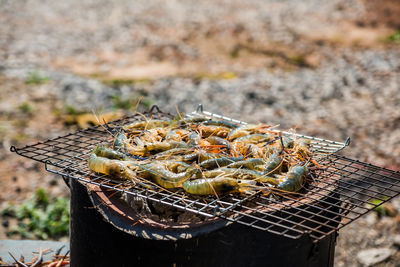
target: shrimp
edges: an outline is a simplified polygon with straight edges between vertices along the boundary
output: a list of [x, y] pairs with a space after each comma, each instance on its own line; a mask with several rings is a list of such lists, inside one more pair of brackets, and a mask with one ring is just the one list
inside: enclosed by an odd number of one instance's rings
[[264, 170], [264, 175], [269, 175], [279, 173], [281, 172], [282, 162], [282, 160], [280, 156], [276, 153], [272, 154], [265, 165]]
[[231, 131], [231, 129], [227, 127], [223, 126], [205, 125], [199, 125], [197, 128], [203, 138], [205, 138], [211, 136], [216, 136], [224, 138], [226, 138]]
[[184, 156], [183, 161], [186, 162], [192, 162], [196, 161], [196, 162], [200, 163], [207, 160], [212, 159], [219, 158], [223, 156], [222, 154], [218, 153], [207, 153], [204, 151], [199, 151], [197, 152], [188, 154]]
[[191, 132], [189, 130], [183, 129], [176, 129], [175, 132], [180, 135], [182, 140], [186, 139], [190, 134]]
[[186, 171], [189, 167], [190, 169], [190, 165], [184, 162], [178, 161], [171, 161], [171, 163], [167, 165], [167, 168], [173, 172], [176, 173], [180, 173]]
[[230, 142], [225, 139], [222, 138], [217, 136], [209, 136], [209, 137], [205, 139], [212, 145], [219, 145], [224, 146], [229, 149], [230, 147]]
[[141, 164], [136, 165], [144, 171], [142, 174], [151, 178], [159, 185], [167, 189], [174, 188], [181, 186], [183, 183], [194, 175], [197, 177], [201, 177], [201, 172], [198, 168], [192, 167], [188, 168], [185, 172], [178, 173], [178, 174], [168, 170], [165, 166], [155, 163], [148, 163], [150, 164], [139, 165]]
[[163, 152], [157, 153], [155, 156], [156, 159], [160, 160], [164, 159], [168, 159], [172, 156], [178, 155], [187, 154], [193, 151], [194, 150], [183, 147], [177, 147], [179, 148], [175, 148], [167, 150]]
[[224, 168], [220, 168], [212, 170], [203, 172], [203, 176], [207, 178], [219, 177], [220, 176], [235, 178], [240, 179], [245, 179], [254, 180], [259, 178], [264, 175], [260, 172], [252, 170], [244, 169]]
[[243, 142], [237, 142], [235, 141], [231, 143], [230, 148], [230, 152], [234, 154], [232, 155], [243, 155], [247, 157], [262, 157], [264, 153], [264, 149], [261, 147], [256, 146], [258, 145], [250, 144], [248, 145]]
[[220, 194], [224, 194], [238, 192], [240, 185], [238, 180], [231, 178], [219, 177], [212, 179], [202, 179], [190, 180], [186, 181], [182, 184], [183, 188], [187, 193], [195, 195], [205, 195]]
[[127, 160], [129, 159], [124, 153], [114, 150], [110, 148], [99, 145], [97, 145], [95, 149], [93, 151], [94, 154], [100, 157], [105, 157], [103, 158], [122, 160]]
[[227, 138], [230, 141], [232, 141], [238, 138], [246, 136], [251, 134], [250, 132], [242, 128], [244, 127], [240, 127], [235, 129], [230, 132]]
[[144, 143], [143, 146], [138, 146], [128, 147], [127, 150], [130, 154], [140, 154], [155, 153], [165, 151], [167, 151], [174, 148], [187, 148], [187, 146], [185, 143], [181, 142], [169, 141], [171, 142], [160, 142], [148, 143]]
[[260, 124], [256, 125], [252, 124], [248, 124], [237, 128], [231, 131], [228, 136], [228, 140], [231, 141], [236, 139], [242, 137], [252, 134], [257, 133], [263, 133], [267, 132], [263, 129], [271, 126], [267, 125], [264, 125]]
[[146, 130], [142, 131], [139, 135], [141, 141], [144, 142], [150, 143], [157, 142], [161, 142], [164, 138], [166, 136], [166, 132], [165, 129], [161, 128], [153, 128], [155, 129]]
[[197, 195], [209, 195], [216, 194], [217, 196], [222, 194], [237, 193], [242, 193], [247, 194], [254, 193], [254, 190], [261, 188], [257, 186], [253, 181], [245, 180], [239, 180], [231, 178], [225, 177], [218, 177], [211, 179], [203, 178], [205, 179], [188, 180], [183, 183], [182, 186], [185, 191], [190, 194]]
[[180, 141], [165, 141], [171, 145], [171, 149], [176, 148], [182, 148], [187, 149], [191, 148], [184, 142]]
[[239, 161], [232, 163], [227, 166], [227, 168], [239, 168], [243, 167], [252, 170], [258, 170], [261, 168], [256, 168], [259, 166], [265, 164], [264, 160], [261, 158], [251, 158], [251, 159]]
[[89, 166], [89, 168], [96, 172], [112, 176], [116, 178], [124, 178], [128, 179], [132, 181], [137, 177], [135, 172], [131, 170], [128, 166], [128, 163], [123, 161], [101, 157], [97, 156], [96, 154], [92, 153], [89, 158], [88, 162]]
[[222, 157], [220, 158], [215, 158], [206, 160], [200, 163], [200, 167], [203, 168], [208, 169], [212, 169], [224, 166], [226, 166], [236, 161], [243, 160], [243, 157]]
[[197, 133], [191, 133], [188, 137], [188, 145], [191, 147], [199, 146], [200, 140], [201, 138], [199, 134]]
[[120, 131], [114, 140], [113, 144], [113, 148], [119, 151], [123, 151], [123, 153], [126, 149], [128, 141], [128, 139], [126, 135]]
[[309, 157], [311, 156], [311, 151], [310, 153], [309, 149], [311, 145], [311, 141], [306, 139], [300, 139], [297, 143], [296, 141], [293, 147], [293, 152], [298, 156], [300, 160], [305, 160]]
[[229, 128], [234, 129], [238, 128], [238, 126], [230, 122], [226, 121], [217, 121], [211, 120], [207, 120], [202, 123], [204, 125], [208, 125], [223, 126]]
[[262, 143], [263, 142], [267, 142], [271, 140], [273, 140], [272, 139], [271, 135], [267, 134], [249, 134], [251, 135], [244, 136], [236, 139], [235, 141], [238, 142], [244, 142], [252, 144]]
[[270, 176], [265, 176], [265, 175], [260, 177], [254, 180], [261, 183], [267, 183], [275, 186], [279, 185], [279, 180], [275, 178]]
[[141, 121], [137, 122], [127, 125], [123, 126], [122, 128], [127, 131], [130, 131], [139, 129], [143, 130], [147, 130], [160, 127], [166, 127], [170, 125], [171, 121], [159, 120], [150, 120], [146, 121]]
[[196, 116], [180, 121], [183, 123], [194, 123], [203, 122], [209, 120], [205, 117], [201, 116]]
[[169, 140], [178, 141], [178, 142], [182, 141], [182, 136], [175, 131], [172, 131], [172, 130], [168, 132], [165, 138], [165, 139], [169, 141]]
[[283, 144], [284, 148], [293, 148], [293, 147], [295, 143], [295, 142], [292, 138], [288, 137], [284, 137], [282, 138], [283, 140]]
[[305, 164], [305, 166], [295, 166], [289, 170], [285, 177], [283, 178], [277, 187], [278, 189], [286, 191], [295, 192], [301, 189], [305, 181], [306, 177], [308, 174], [308, 168]]

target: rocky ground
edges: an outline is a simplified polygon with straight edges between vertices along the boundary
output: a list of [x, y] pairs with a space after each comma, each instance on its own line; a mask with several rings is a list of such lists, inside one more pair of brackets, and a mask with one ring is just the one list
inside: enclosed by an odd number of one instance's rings
[[[0, 162], [1, 186], [6, 189], [0, 197], [0, 202], [5, 203], [11, 199], [17, 202], [27, 197], [39, 186], [48, 186], [53, 194], [68, 195], [67, 190], [60, 179], [44, 171], [42, 166], [8, 152], [10, 145], [20, 145], [57, 136], [94, 122], [90, 118], [79, 122], [79, 115], [86, 112], [111, 112], [122, 114], [132, 112], [141, 97], [140, 111], [156, 103], [163, 110], [175, 113], [177, 108], [182, 112], [191, 112], [201, 102], [207, 110], [251, 122], [263, 121], [278, 125], [282, 128], [294, 128], [300, 133], [341, 141], [350, 136], [353, 144], [344, 151], [344, 155], [400, 171], [400, 36], [399, 1], [345, 1], [341, 0], [327, 1], [234, 1], [134, 1], [74, 1], [63, 2], [49, 1], [3, 1], [0, 5], [0, 138], [2, 144]], [[400, 266], [399, 240], [400, 220], [393, 212], [393, 217], [379, 217], [374, 212], [340, 231], [334, 266], [352, 266], [373, 265], [373, 261], [381, 256], [383, 260], [375, 266]], [[380, 254], [368, 262], [362, 262], [366, 257], [357, 253], [367, 249], [386, 249], [379, 251], [366, 251], [366, 255]], [[400, 200], [396, 199], [390, 204], [394, 211], [400, 211]]]

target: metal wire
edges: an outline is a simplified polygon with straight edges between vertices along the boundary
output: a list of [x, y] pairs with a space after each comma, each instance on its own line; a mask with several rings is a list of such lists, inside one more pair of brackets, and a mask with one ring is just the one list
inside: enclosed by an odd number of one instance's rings
[[[314, 174], [315, 180], [301, 190], [301, 194], [288, 194], [279, 192], [269, 195], [255, 194], [247, 196], [228, 195], [218, 198], [214, 197], [198, 198], [185, 194], [181, 189], [175, 192], [157, 191], [134, 186], [129, 182], [116, 181], [109, 177], [96, 174], [88, 168], [87, 160], [90, 153], [97, 144], [110, 141], [112, 137], [105, 127], [97, 126], [20, 148], [11, 147], [11, 151], [28, 158], [44, 163], [47, 170], [60, 175], [64, 178], [75, 179], [83, 183], [88, 183], [96, 185], [106, 190], [113, 190], [136, 196], [193, 213], [208, 217], [219, 217], [265, 231], [296, 239], [306, 235], [317, 241], [336, 231], [380, 205], [400, 194], [400, 173], [334, 154], [349, 144], [349, 140], [344, 143], [338, 142], [286, 132], [282, 134], [310, 139], [314, 150], [320, 152], [327, 152], [326, 156], [321, 159], [321, 165], [329, 167], [317, 170]], [[239, 124], [247, 123], [204, 111], [201, 106], [187, 117], [202, 116], [226, 120]], [[137, 114], [111, 123], [107, 126], [115, 129], [124, 124], [144, 119], [141, 114]], [[158, 107], [153, 107], [149, 113], [144, 114], [147, 118], [160, 119], [170, 119], [173, 115], [162, 113]]]

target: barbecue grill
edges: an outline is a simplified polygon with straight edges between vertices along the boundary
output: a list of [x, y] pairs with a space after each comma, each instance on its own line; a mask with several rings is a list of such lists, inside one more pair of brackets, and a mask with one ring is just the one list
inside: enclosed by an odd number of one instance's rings
[[[105, 227], [114, 226], [106, 229], [116, 238], [119, 234], [122, 241], [115, 241], [112, 246], [102, 245], [110, 250], [134, 244], [137, 249], [147, 242], [158, 242], [154, 246], [171, 253], [187, 253], [187, 247], [200, 240], [204, 246], [211, 245], [218, 234], [237, 236], [239, 232], [244, 235], [241, 240], [230, 239], [231, 243], [240, 242], [254, 242], [260, 235], [263, 239], [258, 241], [270, 250], [256, 253], [273, 256], [279, 255], [281, 248], [286, 248], [284, 259], [275, 259], [277, 263], [309, 264], [313, 259], [315, 266], [322, 265], [333, 266], [334, 244], [338, 230], [382, 204], [390, 200], [400, 193], [400, 173], [342, 156], [336, 153], [350, 144], [349, 138], [343, 143], [283, 131], [282, 135], [294, 135], [311, 140], [311, 149], [320, 154], [319, 162], [324, 166], [330, 166], [318, 170], [314, 181], [307, 186], [302, 194], [281, 194], [278, 198], [256, 194], [245, 196], [229, 195], [217, 197], [211, 196], [201, 198], [190, 196], [179, 190], [172, 194], [166, 191], [146, 189], [135, 186], [130, 182], [116, 181], [107, 176], [96, 174], [89, 169], [87, 162], [88, 156], [97, 144], [110, 141], [110, 134], [104, 126], [95, 126], [90, 128], [20, 148], [11, 147], [11, 151], [28, 158], [44, 163], [47, 171], [60, 175], [71, 187], [71, 261], [77, 254], [90, 258], [80, 250], [74, 250], [73, 241], [77, 247], [83, 248], [80, 228], [89, 231], [92, 225], [103, 225], [102, 216], [107, 221]], [[142, 216], [121, 200], [121, 196], [126, 199], [133, 199], [142, 203], [150, 203], [193, 215], [196, 221], [181, 223], [152, 220], [150, 216]], [[205, 111], [201, 105], [186, 117], [200, 116], [229, 121], [240, 125], [247, 123]], [[122, 125], [144, 119], [141, 114], [134, 115], [108, 123], [109, 127], [118, 128]], [[144, 116], [155, 119], [172, 119], [172, 115], [161, 111], [157, 106], [153, 106]], [[238, 265], [238, 260], [231, 253], [228, 258], [214, 253], [213, 257], [223, 257], [224, 262], [210, 261], [211, 264], [231, 263]], [[265, 245], [265, 238], [277, 241], [275, 249]], [[171, 263], [190, 262], [190, 257], [181, 262], [177, 256], [171, 258]], [[301, 253], [305, 254], [304, 263], [300, 263], [302, 258], [296, 258]], [[90, 205], [96, 208], [92, 210], [81, 209]], [[240, 248], [251, 257], [252, 251]], [[292, 248], [297, 251], [290, 260]], [[190, 255], [195, 259], [197, 254], [192, 251]], [[126, 233], [136, 239], [127, 239]], [[76, 222], [87, 224], [86, 228]], [[174, 249], [168, 244], [175, 244]], [[243, 253], [242, 258], [247, 259]]]

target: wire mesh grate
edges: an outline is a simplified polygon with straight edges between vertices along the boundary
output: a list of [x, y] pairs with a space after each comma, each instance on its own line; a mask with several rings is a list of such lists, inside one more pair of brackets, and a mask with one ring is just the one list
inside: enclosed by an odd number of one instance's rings
[[[349, 142], [343, 143], [295, 134], [301, 138], [310, 138], [315, 151], [331, 152], [321, 159], [321, 165], [328, 167], [318, 169], [314, 174], [315, 180], [302, 190], [302, 194], [282, 194], [264, 195], [257, 193], [247, 196], [228, 195], [217, 198], [213, 197], [200, 198], [187, 195], [181, 190], [172, 193], [165, 191], [155, 191], [134, 186], [131, 182], [116, 181], [109, 177], [96, 174], [89, 169], [87, 162], [88, 156], [96, 145], [103, 142], [109, 142], [112, 138], [106, 128], [97, 126], [20, 148], [11, 147], [11, 151], [28, 158], [44, 163], [48, 171], [85, 183], [93, 184], [108, 190], [114, 190], [160, 203], [207, 217], [218, 217], [265, 231], [296, 239], [306, 235], [317, 241], [334, 232], [375, 208], [396, 196], [400, 193], [400, 173], [331, 153], [336, 152], [344, 148]], [[246, 123], [204, 111], [200, 108], [187, 116], [202, 116], [227, 120], [240, 124]], [[109, 127], [119, 127], [124, 124], [143, 119], [142, 115], [136, 114], [129, 117], [109, 123]], [[171, 119], [172, 115], [163, 113], [158, 108], [154, 108], [144, 116], [156, 119]], [[283, 134], [294, 134], [285, 132]]]

